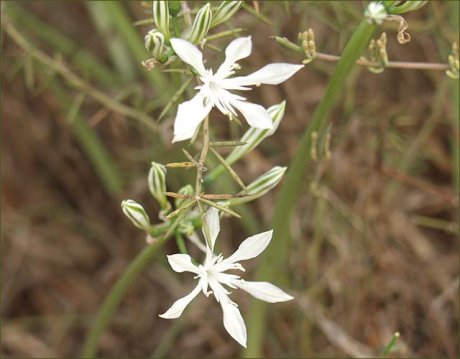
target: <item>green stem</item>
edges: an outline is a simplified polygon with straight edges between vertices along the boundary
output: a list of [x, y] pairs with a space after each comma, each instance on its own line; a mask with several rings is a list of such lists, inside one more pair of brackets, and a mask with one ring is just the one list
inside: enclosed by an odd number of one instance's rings
[[[274, 232], [272, 243], [265, 252], [258, 274], [259, 280], [277, 281], [282, 273], [287, 273], [286, 268], [288, 261], [290, 218], [305, 185], [305, 177], [311, 163], [310, 159], [311, 135], [314, 131], [321, 133], [328, 122], [328, 116], [343, 91], [345, 81], [355, 62], [364, 50], [376, 27], [363, 20], [357, 28], [343, 52], [340, 60], [326, 90], [324, 97], [316, 109], [311, 121], [303, 135], [296, 155], [292, 161], [275, 210], [273, 222]], [[261, 352], [266, 324], [267, 308], [266, 303], [253, 301], [249, 310], [248, 333], [248, 347], [243, 356], [248, 358], [261, 357]]]
[[100, 308], [93, 325], [85, 340], [81, 356], [83, 358], [94, 358], [96, 353], [97, 347], [101, 336], [111, 319], [121, 300], [131, 285], [134, 280], [140, 273], [151, 261], [157, 252], [174, 233], [175, 229], [182, 219], [183, 214], [174, 221], [166, 234], [159, 240], [146, 248], [138, 254], [111, 289]]

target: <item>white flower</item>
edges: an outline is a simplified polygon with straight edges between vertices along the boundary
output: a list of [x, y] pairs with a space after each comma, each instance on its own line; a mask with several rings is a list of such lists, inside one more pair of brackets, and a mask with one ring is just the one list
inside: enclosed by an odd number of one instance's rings
[[372, 2], [371, 1], [365, 11], [365, 16], [368, 22], [372, 24], [373, 23], [380, 25], [385, 19], [387, 15], [386, 9], [382, 3]]
[[215, 74], [211, 69], [205, 69], [202, 54], [199, 49], [184, 39], [171, 39], [171, 44], [176, 54], [186, 63], [193, 67], [203, 84], [197, 87], [199, 91], [194, 98], [179, 105], [175, 121], [173, 142], [180, 141], [192, 138], [197, 128], [215, 105], [225, 115], [232, 114], [236, 116], [235, 108], [245, 117], [250, 126], [270, 130], [273, 126], [273, 121], [264, 107], [246, 101], [244, 97], [234, 94], [229, 90], [250, 90], [249, 86], [264, 84], [276, 85], [288, 79], [303, 67], [303, 65], [280, 63], [270, 64], [247, 76], [229, 78], [238, 66], [236, 62], [250, 55], [252, 47], [251, 37], [244, 37], [232, 41], [225, 50], [226, 58]]
[[205, 219], [209, 228], [209, 240], [211, 247], [207, 246], [206, 257], [202, 265], [193, 264], [190, 256], [186, 254], [176, 254], [168, 256], [168, 260], [173, 270], [180, 273], [185, 271], [195, 273], [199, 283], [189, 294], [176, 301], [161, 317], [167, 319], [178, 318], [187, 306], [201, 291], [208, 297], [212, 293], [223, 309], [223, 321], [225, 329], [237, 342], [246, 347], [247, 334], [245, 324], [237, 305], [229, 297], [230, 292], [225, 287], [236, 289], [240, 288], [257, 298], [264, 301], [273, 303], [287, 301], [294, 298], [269, 282], [255, 282], [245, 281], [235, 274], [224, 273], [229, 270], [245, 270], [239, 262], [256, 257], [266, 249], [272, 237], [272, 231], [264, 232], [247, 238], [231, 256], [224, 259], [222, 255], [215, 255], [212, 250], [220, 229], [218, 211], [214, 208], [209, 208]]

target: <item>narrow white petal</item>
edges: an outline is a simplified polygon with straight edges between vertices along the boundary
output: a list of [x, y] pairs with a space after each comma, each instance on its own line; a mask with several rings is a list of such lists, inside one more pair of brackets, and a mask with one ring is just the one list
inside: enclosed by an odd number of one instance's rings
[[257, 256], [262, 252], [263, 252], [270, 242], [273, 234], [273, 229], [250, 237], [243, 241], [240, 245], [238, 249], [232, 255], [221, 262], [236, 262], [253, 258]]
[[176, 254], [172, 255], [167, 256], [169, 264], [175, 272], [181, 273], [185, 271], [194, 273], [198, 274], [198, 268], [192, 263], [191, 258], [189, 255], [185, 254]]
[[263, 107], [259, 105], [244, 101], [239, 101], [235, 100], [231, 101], [231, 105], [237, 108], [243, 115], [250, 126], [261, 129], [273, 129], [273, 122], [267, 110]]
[[288, 301], [293, 299], [294, 297], [286, 293], [282, 290], [276, 286], [270, 283], [266, 282], [257, 282], [245, 281], [241, 280], [243, 281], [233, 282], [233, 283], [253, 296], [258, 299], [268, 302], [272, 303]]
[[197, 71], [200, 76], [202, 76], [206, 73], [203, 63], [203, 59], [201, 51], [195, 46], [189, 42], [182, 39], [174, 38], [170, 40], [173, 48], [176, 54], [185, 62], [191, 66]]
[[257, 85], [264, 84], [277, 85], [283, 82], [288, 79], [292, 76], [298, 71], [304, 67], [304, 65], [300, 65], [283, 63], [274, 63], [265, 66], [257, 71], [247, 76], [241, 77], [236, 77], [232, 80], [243, 86]]
[[223, 320], [224, 326], [227, 331], [238, 343], [244, 347], [246, 347], [247, 339], [246, 327], [244, 321], [240, 312], [238, 308], [229, 300], [222, 300], [221, 304], [223, 312]]
[[174, 319], [180, 317], [182, 313], [187, 306], [198, 294], [201, 290], [201, 284], [199, 283], [189, 294], [179, 299], [175, 302], [173, 304], [165, 313], [158, 315], [162, 318], [167, 319]]
[[211, 109], [211, 105], [209, 104], [204, 105], [204, 98], [199, 92], [194, 98], [179, 105], [174, 125], [174, 137], [172, 142], [175, 142], [185, 140], [192, 138], [196, 130], [200, 124], [209, 113]]
[[[205, 220], [207, 224], [209, 230], [209, 234], [210, 236], [209, 240], [211, 244], [211, 253], [214, 249], [214, 246], [215, 242], [220, 230], [219, 213], [219, 212], [216, 208], [212, 207], [210, 207], [207, 211], [205, 216]], [[204, 227], [203, 228], [203, 233], [206, 238], [206, 233]]]
[[225, 52], [226, 58], [216, 73], [215, 77], [225, 77], [229, 75], [229, 71], [231, 71], [234, 64], [239, 60], [247, 57], [251, 54], [252, 48], [252, 43], [251, 38], [249, 35], [248, 37], [244, 37], [233, 40], [227, 47]]

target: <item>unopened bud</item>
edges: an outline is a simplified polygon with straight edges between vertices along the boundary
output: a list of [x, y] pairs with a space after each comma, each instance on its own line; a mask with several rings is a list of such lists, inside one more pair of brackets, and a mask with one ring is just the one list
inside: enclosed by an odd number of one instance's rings
[[188, 39], [189, 42], [196, 44], [200, 42], [207, 34], [209, 30], [211, 24], [212, 18], [212, 14], [211, 7], [210, 3], [208, 3], [200, 9], [197, 14], [193, 23]]
[[251, 151], [257, 146], [266, 138], [272, 135], [277, 129], [284, 115], [286, 102], [284, 101], [280, 103], [272, 106], [267, 110], [273, 122], [273, 129], [260, 129], [252, 127], [243, 135], [239, 142], [245, 143], [244, 145], [238, 146], [230, 153], [226, 159], [226, 162], [230, 165], [237, 161], [240, 158]]
[[170, 204], [167, 199], [165, 194], [166, 188], [166, 167], [163, 165], [152, 161], [150, 170], [148, 176], [148, 186], [150, 191], [152, 195], [159, 203], [162, 210], [166, 210], [170, 208]]
[[286, 171], [287, 167], [276, 166], [255, 180], [246, 187], [246, 196], [238, 198], [238, 197], [228, 200], [228, 205], [231, 206], [248, 202], [256, 199], [262, 196], [269, 191], [275, 187], [281, 180], [283, 176]]
[[408, 12], [417, 10], [424, 6], [428, 1], [393, 1], [393, 5], [392, 3], [391, 6], [388, 6], [388, 12], [391, 14], [402, 14]]
[[178, 0], [173, 0], [171, 1], [167, 1], [170, 15], [174, 17], [179, 13], [181, 7], [180, 5], [180, 1]]
[[216, 11], [215, 12], [212, 19], [211, 26], [212, 27], [216, 26], [226, 21], [234, 15], [240, 8], [243, 3], [243, 1], [223, 1]]
[[163, 33], [156, 29], [154, 29], [149, 31], [145, 37], [145, 47], [150, 54], [154, 57], [157, 58], [161, 57], [163, 52], [165, 39]]
[[171, 38], [170, 37], [169, 28], [169, 16], [168, 1], [153, 1], [153, 15], [154, 21], [158, 30], [162, 32], [167, 39]]
[[136, 202], [132, 200], [124, 200], [121, 204], [122, 211], [132, 222], [135, 226], [139, 228], [147, 231], [150, 226], [150, 220], [147, 214], [142, 206]]

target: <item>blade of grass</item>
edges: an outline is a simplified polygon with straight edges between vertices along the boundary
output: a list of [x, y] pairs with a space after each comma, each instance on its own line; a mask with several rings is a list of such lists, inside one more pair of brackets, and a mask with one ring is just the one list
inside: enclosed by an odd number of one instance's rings
[[[328, 116], [341, 94], [348, 75], [370, 39], [375, 29], [374, 25], [369, 24], [366, 20], [362, 20], [346, 46], [320, 103], [317, 107], [309, 124], [303, 135], [296, 155], [291, 162], [287, 176], [281, 190], [274, 213], [273, 224], [274, 233], [272, 242], [263, 255], [257, 277], [261, 280], [269, 280], [276, 283], [286, 272], [285, 267], [288, 262], [289, 246], [291, 242], [290, 233], [290, 218], [305, 185], [305, 176], [311, 164], [310, 152], [311, 142], [311, 135], [315, 130], [320, 134], [328, 123]], [[266, 325], [267, 309], [266, 303], [259, 301], [252, 301], [249, 313], [248, 328], [248, 347], [243, 355], [248, 358], [260, 357]]]
[[104, 3], [105, 2], [91, 1], [89, 2], [85, 2], [86, 7], [88, 10], [95, 25], [103, 39], [102, 44], [108, 49], [112, 62], [117, 70], [118, 75], [126, 82], [133, 81], [136, 77], [138, 66], [136, 66], [131, 56], [127, 56], [129, 51], [125, 43], [118, 33], [114, 32], [113, 30], [116, 25], [112, 22], [115, 20], [111, 17], [111, 13], [106, 11], [106, 7]]
[[64, 55], [71, 56], [72, 64], [81, 69], [83, 73], [87, 73], [100, 83], [109, 86], [114, 86], [119, 83], [116, 77], [112, 71], [90, 53], [73, 41], [29, 12], [23, 9], [18, 3], [8, 2], [5, 7], [5, 12], [9, 18], [23, 30], [31, 32], [40, 39], [52, 46], [55, 50]]
[[87, 155], [101, 181], [109, 193], [116, 195], [120, 193], [123, 185], [122, 177], [120, 176], [120, 172], [117, 168], [115, 163], [93, 130], [83, 118], [79, 115], [79, 105], [77, 100], [74, 105], [58, 81], [51, 81], [50, 88], [60, 103], [63, 113], [69, 108], [68, 117], [69, 125], [75, 134], [80, 144]]
[[106, 297], [99, 310], [92, 326], [84, 342], [81, 358], [95, 358], [98, 344], [101, 336], [111, 319], [121, 300], [135, 279], [140, 273], [151, 261], [158, 251], [173, 235], [176, 228], [184, 216], [180, 215], [172, 224], [166, 234], [156, 242], [148, 246], [138, 254], [125, 270], [122, 275], [112, 287]]

